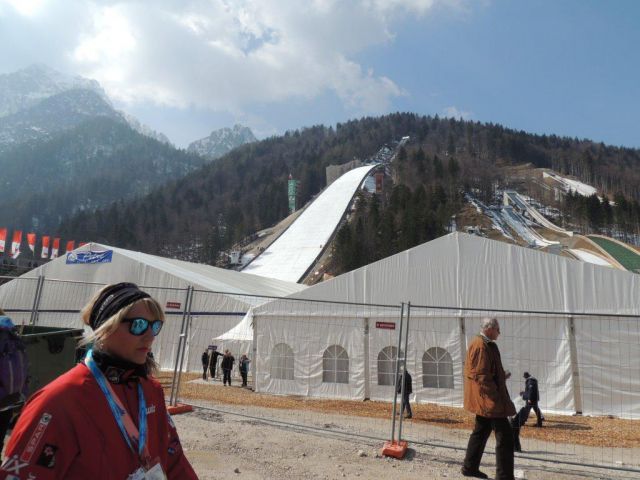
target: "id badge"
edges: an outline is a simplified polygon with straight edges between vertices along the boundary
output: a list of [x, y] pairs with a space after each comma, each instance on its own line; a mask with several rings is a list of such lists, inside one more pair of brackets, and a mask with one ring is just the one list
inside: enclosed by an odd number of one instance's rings
[[168, 480], [159, 462], [155, 464], [155, 465], [145, 472], [144, 480]]
[[141, 467], [127, 477], [127, 480], [145, 480], [146, 476], [145, 477], [146, 473], [145, 470]]

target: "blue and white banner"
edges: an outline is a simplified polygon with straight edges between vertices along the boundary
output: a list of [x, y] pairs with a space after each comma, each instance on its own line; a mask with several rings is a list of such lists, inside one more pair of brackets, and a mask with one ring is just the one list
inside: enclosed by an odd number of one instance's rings
[[107, 263], [111, 263], [113, 251], [110, 250], [96, 252], [92, 251], [86, 252], [71, 252], [67, 253], [66, 260], [66, 264], [84, 264]]

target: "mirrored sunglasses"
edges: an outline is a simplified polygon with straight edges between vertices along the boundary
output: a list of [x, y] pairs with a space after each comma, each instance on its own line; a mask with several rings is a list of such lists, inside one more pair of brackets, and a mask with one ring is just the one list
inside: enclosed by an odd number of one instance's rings
[[163, 320], [158, 320], [150, 321], [144, 318], [126, 318], [122, 321], [130, 324], [129, 331], [132, 335], [139, 336], [143, 335], [150, 327], [154, 336], [157, 336], [160, 332], [163, 326]]

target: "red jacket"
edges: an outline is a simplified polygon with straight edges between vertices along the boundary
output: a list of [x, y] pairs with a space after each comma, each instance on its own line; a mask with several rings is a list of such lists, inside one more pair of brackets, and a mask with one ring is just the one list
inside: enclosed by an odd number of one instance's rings
[[[15, 480], [27, 479], [48, 480], [52, 479], [77, 480], [124, 480], [139, 468], [139, 460], [129, 448], [120, 431], [104, 395], [89, 369], [83, 363], [78, 365], [34, 394], [26, 404], [12, 434], [5, 453], [5, 460], [0, 469], [0, 479]], [[197, 476], [183, 453], [175, 427], [167, 412], [162, 387], [154, 378], [141, 378], [147, 409], [148, 436], [147, 444], [151, 458], [158, 458], [169, 480], [197, 480]], [[112, 384], [112, 388], [132, 417], [138, 426], [138, 395], [136, 384]]]

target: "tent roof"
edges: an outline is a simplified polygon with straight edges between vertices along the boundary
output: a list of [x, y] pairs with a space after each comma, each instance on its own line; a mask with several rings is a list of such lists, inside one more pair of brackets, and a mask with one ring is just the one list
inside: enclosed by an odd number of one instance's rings
[[[497, 310], [509, 310], [640, 315], [640, 275], [591, 264], [531, 249], [461, 233], [452, 233], [358, 269], [291, 295], [292, 298], [394, 305], [409, 301], [414, 305]], [[255, 309], [255, 315], [277, 310], [277, 304], [287, 301], [275, 300]]]
[[189, 285], [207, 290], [228, 293], [275, 296], [285, 296], [306, 288], [304, 285], [219, 268], [207, 265], [166, 258], [96, 243], [90, 243], [74, 250], [74, 252], [113, 250], [113, 259], [111, 263], [84, 264], [67, 264], [65, 255], [51, 261], [24, 275], [29, 277], [43, 275], [50, 279], [73, 280], [78, 281], [108, 283], [127, 280], [136, 281], [143, 286], [163, 286], [178, 287]]

